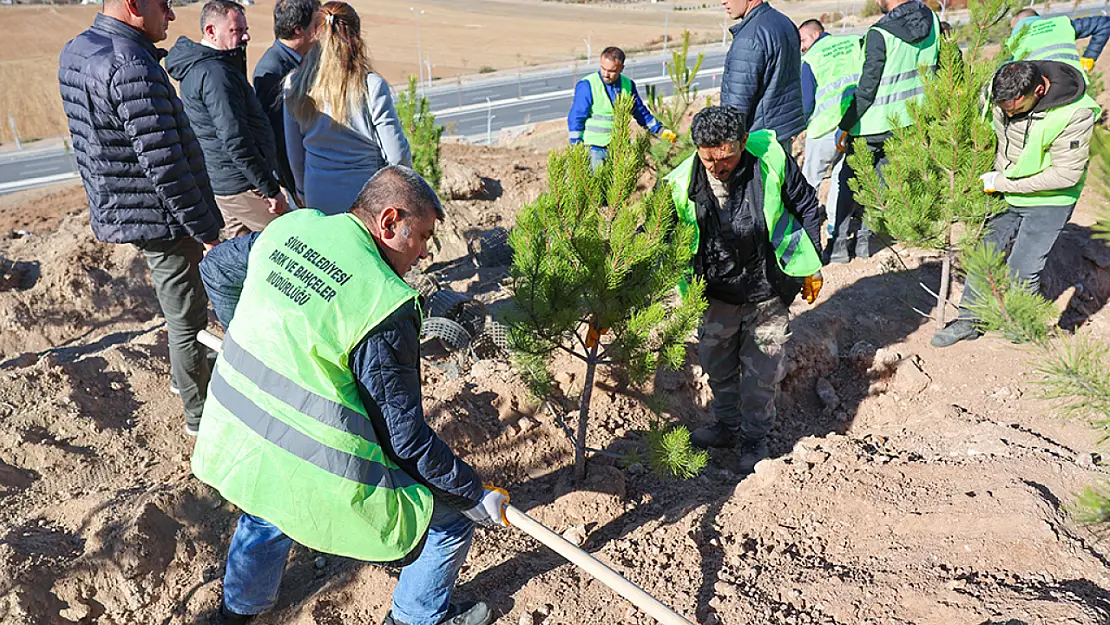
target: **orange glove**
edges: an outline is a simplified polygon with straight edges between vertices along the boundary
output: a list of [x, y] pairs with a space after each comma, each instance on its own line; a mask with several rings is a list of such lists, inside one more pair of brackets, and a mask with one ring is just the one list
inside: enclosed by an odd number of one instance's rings
[[842, 153], [846, 153], [847, 151], [849, 140], [850, 138], [847, 132], [836, 130], [839, 134], [837, 138], [836, 144], [836, 148], [838, 152]]
[[1084, 57], [1079, 60], [1081, 65], [1087, 72], [1093, 71], [1095, 61], [1094, 59]]
[[588, 330], [585, 345], [587, 349], [593, 348], [599, 341], [601, 336], [605, 335], [608, 331], [608, 328], [597, 329], [592, 323]]
[[812, 304], [815, 302], [819, 295], [823, 285], [823, 277], [820, 271], [804, 279], [802, 294], [803, 298], [807, 303]]
[[676, 143], [677, 137], [676, 133], [669, 129], [665, 129], [660, 132], [659, 137], [664, 140], [669, 141], [672, 145]]

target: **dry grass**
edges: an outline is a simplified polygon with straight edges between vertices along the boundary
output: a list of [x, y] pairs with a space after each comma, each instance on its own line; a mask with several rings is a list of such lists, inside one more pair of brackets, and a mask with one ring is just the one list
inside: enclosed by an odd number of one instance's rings
[[[522, 0], [517, 2], [471, 0], [465, 3], [432, 0], [419, 3], [426, 11], [421, 21], [422, 51], [434, 65], [433, 75], [438, 78], [478, 72], [480, 67], [504, 68], [572, 59], [585, 53], [584, 39], [590, 32], [594, 54], [609, 43], [634, 48], [661, 38], [663, 31], [662, 12], [650, 5], [636, 9], [553, 4]], [[14, 140], [6, 119], [9, 114], [15, 118], [23, 140], [67, 135], [56, 82], [57, 58], [64, 43], [88, 27], [98, 9], [93, 6], [16, 6], [0, 8], [0, 80], [0, 144]], [[377, 70], [395, 84], [416, 71], [417, 47], [415, 22], [409, 9], [413, 0], [351, 0], [362, 18], [364, 34]], [[267, 0], [247, 10], [253, 38], [248, 56], [252, 66], [273, 40], [271, 6]], [[672, 37], [686, 28], [703, 37], [719, 36], [720, 12], [674, 12], [669, 19]], [[171, 25], [170, 38], [161, 45], [168, 48], [179, 35], [197, 37], [200, 3], [177, 9], [177, 20]]]

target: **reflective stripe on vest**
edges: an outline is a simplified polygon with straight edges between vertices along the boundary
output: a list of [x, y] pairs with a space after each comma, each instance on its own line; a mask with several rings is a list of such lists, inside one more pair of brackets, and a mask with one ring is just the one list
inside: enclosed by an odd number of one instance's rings
[[1076, 34], [1070, 18], [1065, 16], [1050, 18], [1028, 18], [1022, 21], [1007, 42], [1014, 60], [1048, 60], [1064, 62], [1086, 73], [1081, 64], [1076, 42]]
[[347, 358], [367, 334], [401, 306], [415, 305], [416, 294], [385, 262], [365, 225], [350, 213], [329, 217], [308, 208], [288, 214], [271, 223], [251, 248], [245, 284], [212, 378], [192, 461], [193, 473], [241, 509], [269, 521], [299, 543], [321, 551], [369, 561], [395, 561], [409, 553], [426, 533], [433, 506], [431, 491], [403, 471], [385, 454], [358, 392], [358, 384]]
[[938, 62], [940, 25], [936, 15], [932, 13], [932, 28], [930, 33], [922, 42], [908, 43], [877, 26], [870, 29], [880, 33], [886, 45], [886, 58], [881, 79], [873, 102], [850, 132], [852, 136], [883, 134], [912, 124], [909, 108], [909, 102], [920, 101], [924, 96], [924, 84], [920, 71], [934, 72]]
[[837, 36], [827, 35], [822, 37], [808, 50], [802, 59], [810, 66], [816, 81], [815, 106], [807, 128], [807, 136], [815, 139], [834, 131], [848, 108], [859, 81], [863, 60], [860, 37], [851, 36]]
[[[1097, 120], [1101, 114], [1101, 108], [1090, 96], [1085, 95], [1076, 102], [1045, 112], [1043, 117], [1035, 117], [1030, 120], [1031, 125], [1026, 134], [1026, 142], [1016, 163], [1005, 171], [1004, 175], [1010, 179], [1021, 179], [1043, 172], [1052, 165], [1051, 147], [1054, 141], [1064, 132], [1078, 109], [1091, 109]], [[1075, 185], [1065, 189], [1049, 190], [1030, 193], [1004, 193], [1007, 203], [1014, 206], [1067, 206], [1077, 202], [1085, 185], [1087, 171]]]
[[[822, 265], [820, 254], [799, 221], [785, 209], [781, 195], [787, 156], [772, 130], [760, 130], [749, 134], [745, 149], [759, 159], [761, 178], [764, 190], [763, 211], [770, 243], [775, 253], [779, 268], [787, 275], [795, 277], [808, 277], [819, 271]], [[694, 201], [689, 198], [689, 190], [693, 174], [693, 168], [700, 162], [696, 152], [663, 179], [671, 185], [672, 197], [680, 220], [693, 226], [697, 235], [692, 245], [692, 251], [696, 254], [700, 244], [700, 230], [697, 223], [697, 209]]]
[[[592, 98], [590, 115], [585, 124], [585, 129], [581, 136], [584, 143], [591, 146], [604, 147], [609, 146], [614, 116], [613, 103], [610, 99], [606, 86], [599, 73], [595, 72], [583, 78], [590, 85]], [[631, 80], [622, 74], [620, 80], [619, 93], [632, 94]]]

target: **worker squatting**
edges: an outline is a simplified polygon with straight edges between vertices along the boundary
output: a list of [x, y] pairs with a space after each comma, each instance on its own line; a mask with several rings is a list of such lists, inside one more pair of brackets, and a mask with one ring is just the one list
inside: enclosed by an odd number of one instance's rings
[[308, 290], [313, 291], [329, 303], [336, 294], [336, 290], [327, 284], [313, 268], [320, 270], [338, 286], [342, 286], [350, 280], [351, 274], [344, 271], [337, 264], [295, 237], [290, 237], [283, 246], [300, 255], [307, 264], [302, 263], [278, 250], [272, 251], [268, 259], [297, 280], [303, 283], [303, 288], [282, 275], [277, 269], [271, 270], [266, 279], [267, 283], [275, 287], [281, 293], [301, 306], [308, 302], [311, 295]]

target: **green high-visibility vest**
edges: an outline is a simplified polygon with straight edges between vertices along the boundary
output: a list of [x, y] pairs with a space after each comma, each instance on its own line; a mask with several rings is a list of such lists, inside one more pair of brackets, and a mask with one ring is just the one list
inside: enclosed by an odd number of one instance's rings
[[875, 135], [912, 125], [908, 106], [910, 102], [920, 102], [924, 97], [924, 85], [921, 74], [922, 69], [933, 73], [938, 63], [940, 25], [936, 15], [932, 14], [932, 30], [926, 38], [917, 43], [908, 43], [880, 27], [871, 26], [871, 30], [879, 32], [884, 39], [886, 47], [886, 60], [874, 102], [848, 134], [854, 136]]
[[1038, 60], [1063, 62], [1086, 73], [1081, 64], [1076, 42], [1076, 33], [1069, 17], [1062, 16], [1051, 18], [1028, 18], [1022, 21], [1018, 28], [1012, 33], [1007, 43], [1015, 60]]
[[[787, 156], [772, 130], [761, 130], [749, 133], [745, 150], [759, 159], [761, 178], [764, 190], [763, 211], [771, 245], [774, 251], [780, 269], [787, 275], [795, 277], [808, 277], [818, 272], [822, 266], [821, 258], [815, 246], [799, 221], [785, 209], [782, 198], [782, 190]], [[672, 197], [680, 220], [694, 227], [697, 234], [692, 244], [692, 252], [696, 254], [700, 245], [700, 231], [698, 227], [696, 203], [690, 199], [689, 194], [694, 168], [699, 161], [696, 151], [663, 179], [671, 185]]]
[[[590, 115], [586, 121], [582, 139], [586, 145], [601, 147], [606, 147], [610, 144], [614, 117], [613, 103], [610, 99], [604, 82], [599, 73], [595, 72], [583, 78], [591, 86], [592, 101]], [[630, 79], [621, 74], [619, 92], [631, 95], [632, 91]]]
[[385, 262], [364, 223], [349, 213], [331, 216], [310, 209], [295, 211], [272, 222], [255, 242], [250, 253], [246, 281], [213, 374], [192, 459], [193, 473], [242, 510], [271, 522], [297, 542], [320, 551], [368, 561], [395, 561], [416, 547], [428, 528], [433, 506], [432, 494], [385, 455], [359, 396], [355, 375], [349, 367], [348, 356], [373, 328], [401, 306], [412, 305], [418, 296]]
[[863, 54], [860, 38], [855, 36], [839, 36], [825, 35], [814, 44], [802, 58], [813, 71], [816, 81], [815, 106], [807, 128], [807, 137], [818, 138], [835, 130], [848, 109], [859, 80], [863, 62]]
[[[1090, 96], [1084, 95], [1081, 99], [1071, 104], [1052, 109], [1044, 113], [1042, 117], [1032, 117], [1025, 144], [1016, 163], [1004, 172], [1005, 178], [1016, 179], [1028, 177], [1039, 173], [1049, 168], [1052, 162], [1050, 150], [1053, 143], [1065, 130], [1077, 110], [1086, 108], [1092, 110], [1096, 119], [1101, 115], [1101, 108]], [[1087, 173], [1085, 170], [1079, 181], [1069, 188], [1028, 193], [1005, 193], [1005, 199], [1011, 206], [1067, 206], [1077, 202], [1085, 185]]]

